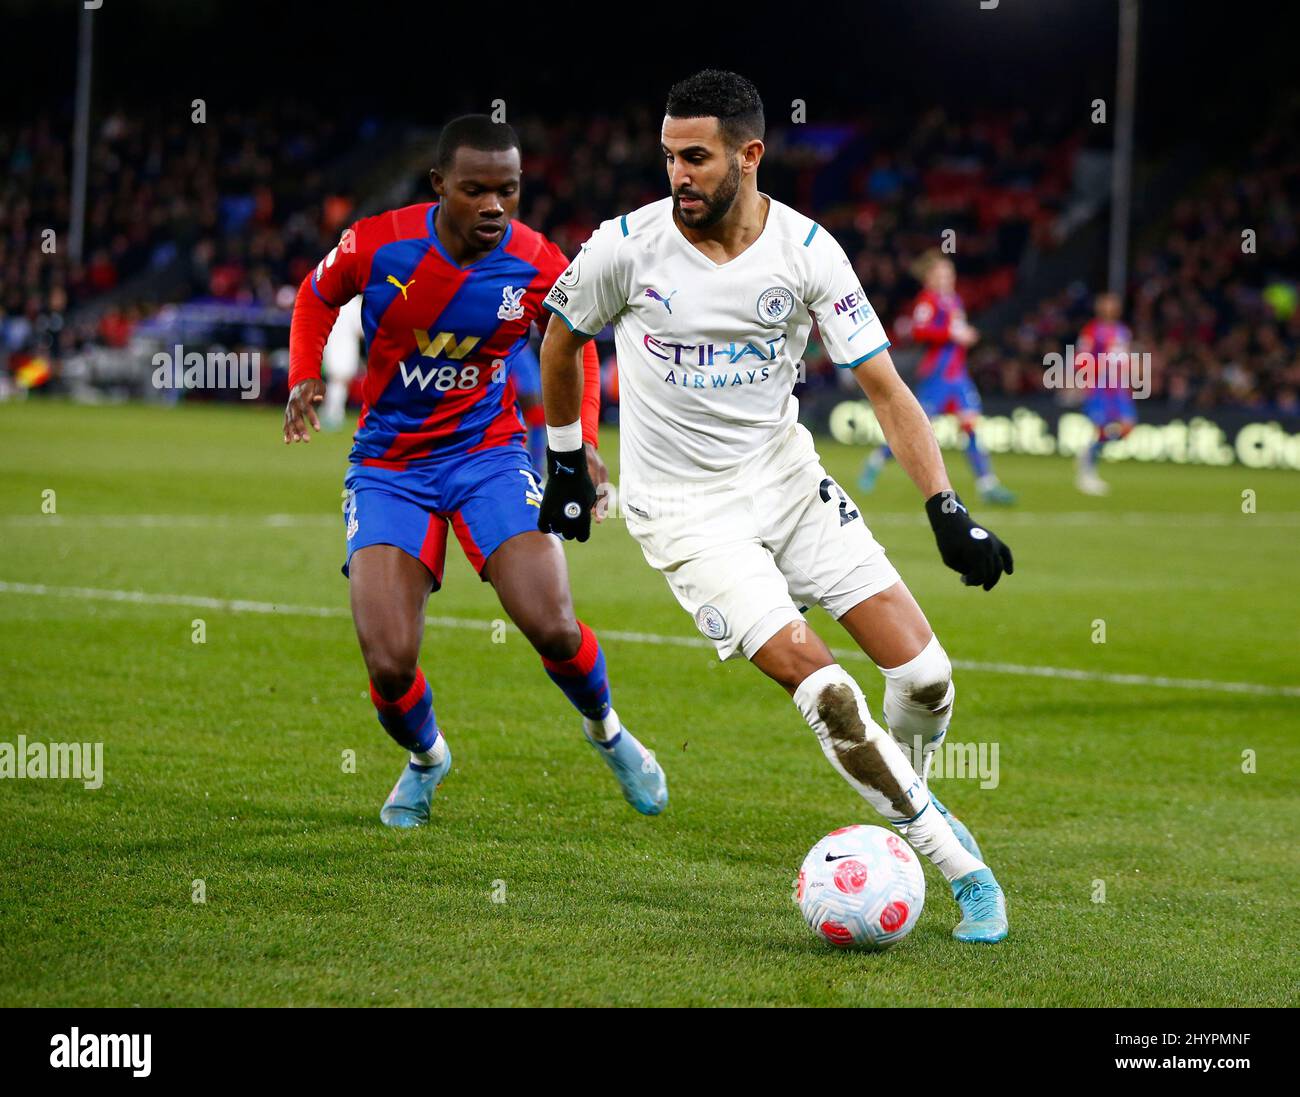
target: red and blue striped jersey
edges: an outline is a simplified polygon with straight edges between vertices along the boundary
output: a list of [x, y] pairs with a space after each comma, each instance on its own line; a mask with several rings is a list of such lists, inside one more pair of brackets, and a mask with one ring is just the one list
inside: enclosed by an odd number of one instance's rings
[[422, 203], [362, 219], [345, 232], [339, 245], [318, 265], [300, 289], [291, 331], [290, 384], [319, 374], [319, 348], [314, 344], [323, 318], [326, 335], [338, 308], [358, 294], [362, 296], [362, 322], [367, 352], [362, 409], [350, 459], [354, 463], [402, 468], [412, 461], [454, 459], [493, 447], [516, 443], [523, 431], [510, 369], [512, 357], [525, 346], [533, 321], [550, 319], [540, 304], [569, 261], [547, 237], [513, 220], [496, 249], [466, 267], [459, 267], [444, 250], [433, 226], [438, 203]]
[[1092, 319], [1083, 327], [1078, 339], [1077, 352], [1092, 354], [1098, 359], [1094, 375], [1093, 390], [1109, 389], [1119, 391], [1128, 391], [1128, 387], [1120, 382], [1121, 371], [1117, 369], [1102, 369], [1101, 356], [1110, 354], [1128, 355], [1131, 344], [1131, 331], [1124, 323]]
[[911, 332], [913, 339], [926, 347], [916, 373], [917, 379], [927, 379], [938, 372], [944, 380], [953, 381], [966, 377], [966, 348], [952, 340], [951, 327], [956, 318], [965, 318], [964, 304], [956, 293], [941, 294], [925, 288], [918, 296], [913, 307]]

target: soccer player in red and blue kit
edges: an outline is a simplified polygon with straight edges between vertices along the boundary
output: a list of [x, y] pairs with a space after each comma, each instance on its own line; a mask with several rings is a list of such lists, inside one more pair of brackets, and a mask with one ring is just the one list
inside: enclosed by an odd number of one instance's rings
[[[595, 634], [574, 615], [564, 556], [557, 537], [537, 531], [542, 492], [526, 449], [510, 366], [535, 324], [546, 324], [542, 300], [569, 262], [549, 240], [516, 220], [521, 178], [519, 142], [511, 126], [474, 114], [450, 122], [441, 132], [431, 179], [439, 201], [405, 207], [358, 221], [304, 282], [297, 296], [290, 334], [290, 394], [285, 413], [283, 440], [307, 442], [320, 425], [314, 408], [324, 396], [320, 354], [341, 306], [360, 294], [367, 358], [363, 405], [345, 480], [346, 563], [353, 616], [380, 724], [411, 757], [381, 811], [383, 823], [408, 829], [428, 821], [433, 794], [451, 766], [451, 756], [434, 713], [432, 690], [418, 663], [427, 598], [441, 586], [449, 526], [482, 580], [492, 583], [503, 608], [540, 655], [547, 673], [582, 715], [585, 735], [616, 775], [628, 803], [644, 814], [659, 814], [668, 802], [662, 767], [622, 724], [611, 706], [605, 659]], [[583, 447], [593, 481], [609, 480], [596, 450], [600, 368], [595, 353], [588, 355], [582, 424]]]
[[1117, 376], [1121, 357], [1126, 361], [1130, 350], [1131, 332], [1120, 320], [1123, 305], [1118, 295], [1111, 293], [1098, 294], [1095, 304], [1096, 316], [1085, 325], [1077, 341], [1076, 354], [1091, 354], [1094, 358], [1094, 384], [1082, 403], [1082, 410], [1097, 428], [1097, 438], [1078, 455], [1076, 486], [1082, 493], [1102, 496], [1109, 492], [1109, 485], [1098, 476], [1096, 464], [1105, 441], [1126, 437], [1136, 424], [1137, 417], [1135, 401], [1129, 389]]
[[[924, 286], [913, 307], [911, 337], [926, 348], [916, 371], [915, 396], [930, 419], [954, 412], [966, 437], [966, 451], [981, 498], [988, 503], [1008, 505], [1015, 502], [1015, 495], [1001, 485], [975, 433], [982, 410], [981, 400], [966, 366], [967, 349], [979, 340], [978, 332], [967, 321], [963, 303], [955, 291], [955, 266], [937, 251], [925, 254], [916, 268]], [[871, 491], [892, 452], [886, 444], [873, 453], [865, 463], [858, 483], [864, 491]]]

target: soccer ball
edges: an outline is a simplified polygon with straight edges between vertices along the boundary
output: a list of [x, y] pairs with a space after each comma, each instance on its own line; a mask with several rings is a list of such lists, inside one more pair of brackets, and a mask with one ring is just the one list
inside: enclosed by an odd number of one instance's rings
[[922, 910], [925, 891], [924, 874], [917, 855], [900, 836], [879, 826], [853, 825], [834, 830], [815, 845], [805, 857], [798, 876], [794, 898], [809, 926], [836, 947], [882, 950], [894, 945], [911, 931]]

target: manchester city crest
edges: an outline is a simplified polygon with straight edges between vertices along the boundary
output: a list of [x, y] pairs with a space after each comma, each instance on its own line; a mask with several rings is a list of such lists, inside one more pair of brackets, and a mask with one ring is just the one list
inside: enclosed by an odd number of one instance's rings
[[794, 306], [794, 297], [791, 291], [784, 287], [773, 287], [761, 292], [757, 302], [757, 315], [761, 322], [772, 325], [784, 322], [792, 313]]
[[695, 612], [695, 619], [697, 626], [703, 635], [712, 640], [721, 640], [727, 635], [727, 625], [724, 617], [717, 608], [708, 604], [704, 604]]

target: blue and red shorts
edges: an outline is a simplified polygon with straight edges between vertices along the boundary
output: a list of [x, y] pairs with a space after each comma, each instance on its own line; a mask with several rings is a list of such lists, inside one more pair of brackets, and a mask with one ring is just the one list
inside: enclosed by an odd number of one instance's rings
[[948, 379], [942, 376], [942, 371], [937, 371], [917, 385], [915, 394], [927, 416], [933, 418], [943, 414], [976, 415], [981, 414], [982, 406], [978, 391], [969, 377], [964, 374], [954, 379]]
[[353, 464], [345, 477], [344, 515], [348, 555], [341, 571], [347, 576], [352, 555], [359, 549], [374, 544], [392, 544], [424, 563], [433, 577], [435, 591], [442, 585], [449, 526], [470, 563], [485, 581], [485, 562], [502, 543], [520, 533], [537, 529], [542, 490], [526, 450], [516, 443], [444, 460], [413, 463], [399, 470], [372, 464]]
[[1096, 426], [1103, 427], [1111, 423], [1126, 421], [1135, 422], [1137, 418], [1136, 406], [1131, 393], [1123, 389], [1098, 389], [1089, 394], [1082, 403], [1081, 410]]

